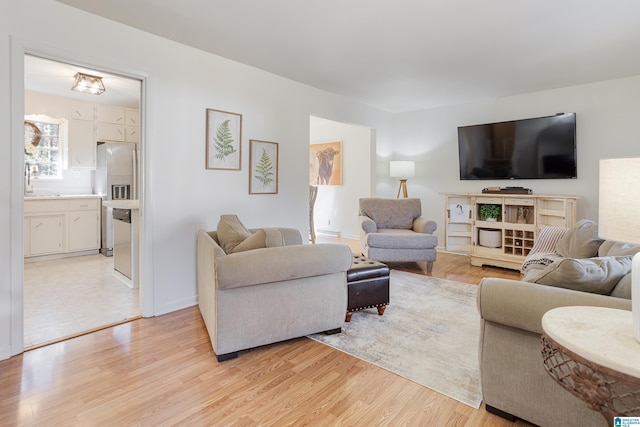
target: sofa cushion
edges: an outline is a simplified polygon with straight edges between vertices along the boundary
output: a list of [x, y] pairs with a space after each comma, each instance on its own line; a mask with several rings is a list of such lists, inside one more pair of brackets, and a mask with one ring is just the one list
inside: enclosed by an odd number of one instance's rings
[[598, 256], [602, 257], [605, 256], [632, 256], [639, 252], [640, 252], [640, 245], [610, 241], [606, 239], [601, 245], [598, 250]]
[[[217, 233], [218, 241], [223, 250], [228, 254], [245, 250], [261, 248], [266, 247], [266, 237], [265, 232], [253, 234], [241, 223], [237, 215], [220, 215], [220, 219], [218, 222], [218, 228]], [[247, 243], [243, 243], [248, 239]]]
[[556, 246], [556, 252], [563, 257], [568, 258], [588, 258], [596, 256], [599, 247], [604, 241], [598, 237], [598, 226], [596, 222], [584, 218], [573, 225], [569, 229], [558, 242]]
[[412, 230], [392, 229], [379, 229], [377, 233], [369, 233], [366, 237], [366, 244], [371, 248], [396, 249], [432, 249], [436, 247], [438, 242], [437, 237], [433, 235], [413, 232]]
[[537, 274], [527, 275], [526, 281], [557, 287], [605, 295], [609, 295], [620, 279], [629, 273], [631, 269], [631, 257], [597, 257], [583, 259], [567, 258], [554, 262]]
[[631, 281], [632, 273], [630, 272], [621, 279], [618, 282], [611, 293], [610, 296], [614, 297], [627, 299], [631, 299], [632, 287]]

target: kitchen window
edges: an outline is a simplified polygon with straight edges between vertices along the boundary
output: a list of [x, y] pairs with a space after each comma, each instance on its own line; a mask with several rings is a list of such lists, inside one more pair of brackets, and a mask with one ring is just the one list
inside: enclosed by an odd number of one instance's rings
[[[25, 173], [29, 173], [32, 179], [63, 179], [62, 172], [64, 166], [64, 152], [66, 145], [68, 123], [66, 119], [57, 119], [42, 115], [31, 115], [25, 116], [24, 135], [24, 151]], [[39, 141], [35, 141], [39, 135]]]

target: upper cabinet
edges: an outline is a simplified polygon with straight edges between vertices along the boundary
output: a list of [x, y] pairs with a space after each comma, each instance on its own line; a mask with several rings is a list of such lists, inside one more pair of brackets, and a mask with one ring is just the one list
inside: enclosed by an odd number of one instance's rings
[[93, 104], [77, 101], [71, 101], [71, 119], [83, 120], [88, 121], [94, 121], [95, 117], [95, 109]]
[[125, 109], [121, 107], [110, 106], [104, 105], [96, 105], [96, 121], [100, 123], [108, 123], [124, 125], [125, 123]]
[[96, 145], [95, 141], [94, 125], [93, 121], [73, 119], [69, 121], [68, 150], [68, 168], [85, 168], [94, 169], [96, 164]]

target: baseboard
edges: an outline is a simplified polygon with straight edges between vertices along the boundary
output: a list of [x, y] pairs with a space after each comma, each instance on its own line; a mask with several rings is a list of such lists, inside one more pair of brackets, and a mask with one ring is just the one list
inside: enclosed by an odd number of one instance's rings
[[316, 230], [316, 234], [322, 236], [335, 238], [339, 238], [341, 237], [341, 233], [339, 231], [325, 230]]

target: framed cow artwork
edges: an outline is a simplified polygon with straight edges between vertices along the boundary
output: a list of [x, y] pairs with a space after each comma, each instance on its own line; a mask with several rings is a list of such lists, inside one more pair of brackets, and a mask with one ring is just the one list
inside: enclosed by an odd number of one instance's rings
[[310, 159], [309, 163], [310, 181], [310, 185], [342, 185], [342, 141], [333, 141], [335, 142], [314, 143], [310, 145]]

